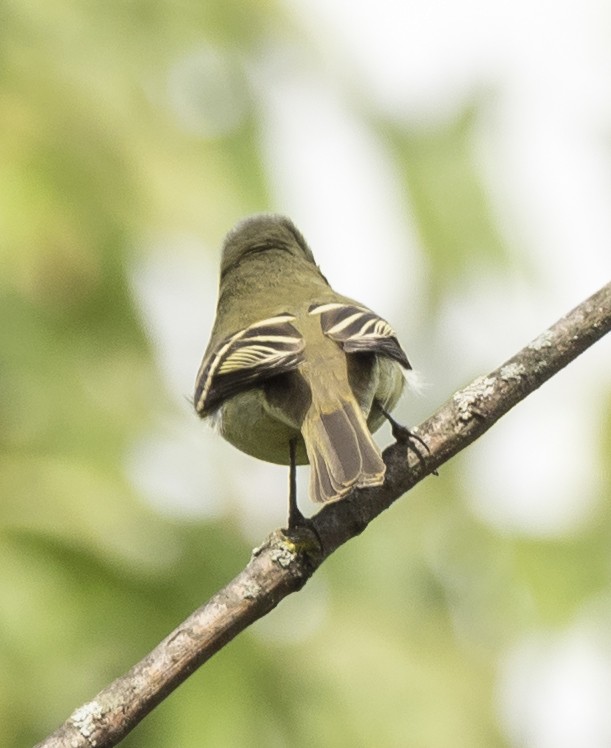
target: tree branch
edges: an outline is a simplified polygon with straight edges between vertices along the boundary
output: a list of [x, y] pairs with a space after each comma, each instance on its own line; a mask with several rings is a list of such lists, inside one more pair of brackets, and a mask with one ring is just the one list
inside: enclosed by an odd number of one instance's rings
[[417, 483], [488, 430], [497, 420], [611, 329], [611, 282], [577, 307], [492, 373], [478, 378], [454, 395], [416, 430], [428, 446], [431, 454], [418, 457], [408, 443], [401, 440], [385, 450], [386, 478], [383, 486], [355, 491], [349, 498], [324, 507], [312, 520], [311, 526], [289, 532], [277, 530], [254, 552], [246, 568], [225, 587], [184, 621], [145, 658], [99, 693], [93, 700], [78, 708], [60, 728], [36, 748], [100, 748], [115, 745], [160, 702], [196, 669], [253, 622], [268, 613], [287, 595], [300, 589], [325, 559], [346, 541], [358, 534], [379, 514]]

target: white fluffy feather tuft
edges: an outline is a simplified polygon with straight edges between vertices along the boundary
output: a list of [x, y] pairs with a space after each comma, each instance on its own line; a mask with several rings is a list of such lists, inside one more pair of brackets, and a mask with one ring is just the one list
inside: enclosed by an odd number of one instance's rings
[[417, 370], [411, 369], [409, 370], [404, 370], [404, 374], [407, 386], [411, 393], [421, 396], [431, 387], [431, 383], [427, 382], [421, 372]]

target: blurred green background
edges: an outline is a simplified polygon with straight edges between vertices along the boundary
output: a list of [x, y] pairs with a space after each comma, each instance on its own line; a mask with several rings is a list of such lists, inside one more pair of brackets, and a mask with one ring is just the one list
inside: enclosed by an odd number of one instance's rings
[[[110, 3], [9, 0], [0, 9], [0, 260], [0, 743], [9, 746], [31, 746], [146, 653], [179, 622], [243, 567], [253, 546], [286, 518], [286, 471], [241, 456], [192, 415], [188, 400], [215, 310], [219, 242], [237, 218], [264, 209], [291, 213], [333, 285], [390, 318], [426, 383], [423, 395], [405, 397], [398, 414], [413, 426], [471, 378], [492, 369], [608, 279], [611, 96], [605, 77], [611, 28], [609, 8], [590, 2], [561, 13], [543, 36], [544, 4], [507, 8], [437, 2], [431, 16], [415, 3], [350, 4], [140, 0]], [[611, 520], [609, 463], [611, 398], [609, 341], [604, 341], [523, 404], [477, 444], [419, 487], [329, 561], [307, 587], [227, 647], [151, 714], [123, 743], [127, 746], [453, 746], [608, 746], [611, 742]]]

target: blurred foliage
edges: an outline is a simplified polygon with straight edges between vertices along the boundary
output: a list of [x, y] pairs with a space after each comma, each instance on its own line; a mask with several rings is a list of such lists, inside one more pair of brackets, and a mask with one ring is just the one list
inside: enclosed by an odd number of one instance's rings
[[[24, 747], [41, 739], [78, 706], [146, 653], [181, 620], [236, 573], [249, 557], [249, 546], [231, 520], [184, 523], [157, 515], [126, 478], [123, 459], [130, 444], [174, 405], [162, 382], [129, 282], [129, 269], [143, 233], [183, 227], [215, 242], [235, 216], [270, 207], [256, 97], [246, 75], [250, 58], [275, 35], [305, 45], [293, 23], [274, 2], [135, 0], [123, 3], [8, 0], [0, 12], [1, 221], [0, 333], [0, 709], [3, 745]], [[126, 739], [125, 746], [452, 746], [502, 746], [491, 697], [498, 654], [520, 626], [556, 623], [609, 584], [609, 510], [586, 534], [560, 544], [503, 537], [477, 523], [458, 499], [463, 491], [459, 463], [452, 463], [434, 483], [399, 504], [362, 537], [339, 551], [301, 595], [282, 604], [266, 626], [254, 626], [195, 674]], [[491, 214], [468, 141], [477, 111], [476, 105], [445, 126], [424, 132], [377, 121], [376, 130], [401, 172], [430, 267], [428, 298], [436, 298], [475, 261], [497, 266], [508, 256]], [[183, 121], [167, 103], [167, 71], [186, 50], [221, 49], [230, 128], [182, 108]], [[198, 77], [197, 68], [189, 84], [205, 104], [221, 95], [212, 78]], [[309, 636], [291, 638], [287, 634], [323, 602], [324, 616]]]
[[381, 133], [386, 139], [410, 200], [421, 239], [427, 250], [430, 278], [444, 279], [444, 283], [430, 284], [428, 298], [433, 302], [438, 301], [447, 284], [460, 281], [477, 264], [484, 270], [497, 267], [507, 259], [507, 249], [492, 216], [473, 147], [474, 131], [481, 106], [486, 104], [484, 99], [467, 108], [457, 119], [441, 125], [408, 129], [389, 122], [378, 122]]

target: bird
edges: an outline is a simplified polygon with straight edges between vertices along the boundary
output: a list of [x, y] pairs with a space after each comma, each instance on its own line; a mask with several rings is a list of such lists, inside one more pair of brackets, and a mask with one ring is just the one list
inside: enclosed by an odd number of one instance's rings
[[382, 485], [386, 468], [372, 435], [387, 418], [397, 427], [390, 415], [402, 393], [410, 363], [391, 325], [361, 303], [335, 292], [319, 268], [304, 237], [288, 217], [264, 212], [241, 220], [225, 237], [222, 250], [218, 303], [210, 339], [196, 377], [194, 404], [198, 416], [211, 420], [223, 437], [244, 453], [268, 462], [290, 466], [289, 512], [288, 523], [290, 529], [306, 521], [297, 506], [295, 466], [310, 463], [309, 496], [314, 503], [341, 501], [356, 488]]

